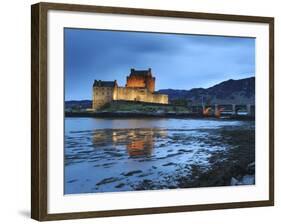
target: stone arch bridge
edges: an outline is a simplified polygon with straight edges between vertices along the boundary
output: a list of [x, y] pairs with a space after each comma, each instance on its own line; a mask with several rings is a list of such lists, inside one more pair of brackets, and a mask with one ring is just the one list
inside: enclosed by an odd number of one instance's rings
[[209, 108], [214, 114], [217, 114], [218, 112], [223, 115], [240, 115], [255, 116], [255, 105], [251, 104], [213, 104], [209, 105], [192, 105], [191, 107], [191, 111], [194, 112], [200, 112], [204, 111]]

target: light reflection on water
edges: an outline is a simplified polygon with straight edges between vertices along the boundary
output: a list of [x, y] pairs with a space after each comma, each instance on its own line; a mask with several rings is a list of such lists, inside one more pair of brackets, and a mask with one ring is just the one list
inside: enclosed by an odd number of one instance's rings
[[134, 190], [139, 182], [144, 181], [149, 181], [159, 184], [159, 188], [171, 188], [176, 186], [171, 177], [175, 175], [187, 175], [189, 171], [188, 165], [199, 164], [208, 167], [208, 159], [212, 153], [225, 150], [228, 146], [221, 144], [212, 144], [219, 139], [218, 132], [212, 132], [224, 127], [240, 127], [245, 126], [245, 122], [237, 121], [197, 119], [107, 119], [82, 118], [66, 118], [65, 123], [65, 194], [78, 193], [122, 191]]
[[93, 133], [93, 146], [97, 148], [104, 144], [115, 146], [119, 145], [123, 143], [126, 147], [127, 152], [130, 157], [145, 156], [151, 156], [153, 149], [155, 145], [155, 138], [164, 138], [168, 135], [166, 130], [144, 129], [131, 129], [119, 130], [113, 129], [112, 131], [108, 130], [95, 130]]

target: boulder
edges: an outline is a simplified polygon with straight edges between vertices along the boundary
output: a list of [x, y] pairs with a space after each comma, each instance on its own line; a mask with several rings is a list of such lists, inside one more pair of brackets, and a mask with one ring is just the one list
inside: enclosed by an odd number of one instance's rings
[[247, 172], [252, 175], [255, 174], [255, 162], [251, 162], [253, 163], [248, 164], [247, 168]]
[[241, 184], [244, 185], [251, 185], [255, 184], [255, 176], [253, 175], [247, 175], [243, 176], [243, 177], [241, 181]]
[[230, 183], [231, 186], [235, 186], [239, 184], [239, 182], [236, 178], [232, 177]]

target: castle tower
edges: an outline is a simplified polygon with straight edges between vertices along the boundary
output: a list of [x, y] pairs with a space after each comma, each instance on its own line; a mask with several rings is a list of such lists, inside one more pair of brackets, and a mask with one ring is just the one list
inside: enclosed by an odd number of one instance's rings
[[92, 109], [96, 110], [101, 108], [108, 103], [109, 103], [115, 99], [116, 97], [116, 93], [118, 85], [116, 80], [114, 81], [107, 81], [95, 80], [93, 86], [93, 98]]
[[126, 87], [133, 88], [144, 88], [149, 90], [149, 92], [153, 93], [155, 90], [155, 77], [152, 76], [151, 68], [147, 69], [149, 70], [139, 70], [131, 69], [130, 75], [128, 76], [127, 77]]

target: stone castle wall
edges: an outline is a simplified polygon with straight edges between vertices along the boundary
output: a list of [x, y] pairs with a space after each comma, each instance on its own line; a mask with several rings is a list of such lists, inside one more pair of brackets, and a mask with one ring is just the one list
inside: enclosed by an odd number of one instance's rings
[[136, 101], [146, 102], [153, 103], [157, 103], [168, 104], [168, 96], [163, 94], [158, 94], [152, 93], [147, 89], [137, 88], [121, 87], [117, 87], [116, 90], [117, 91], [115, 100], [119, 100]]
[[99, 109], [101, 108], [108, 103], [109, 103], [115, 100], [136, 101], [153, 103], [168, 104], [168, 96], [163, 94], [158, 94], [152, 93], [147, 89], [138, 88], [120, 87], [94, 87], [93, 90], [93, 103], [92, 108], [95, 109]]
[[99, 109], [105, 105], [106, 104], [112, 101], [114, 96], [115, 90], [116, 87], [94, 87], [93, 90], [93, 103], [92, 108], [95, 109]]

